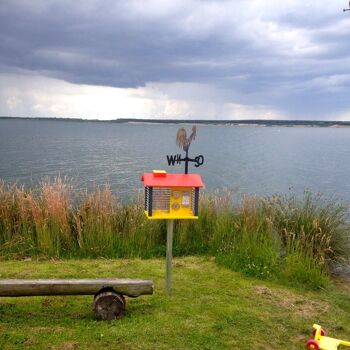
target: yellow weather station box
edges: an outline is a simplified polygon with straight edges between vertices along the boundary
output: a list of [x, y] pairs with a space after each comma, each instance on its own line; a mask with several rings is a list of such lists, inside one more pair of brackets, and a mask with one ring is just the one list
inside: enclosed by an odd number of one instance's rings
[[148, 219], [198, 219], [199, 188], [203, 188], [204, 185], [199, 174], [169, 174], [162, 170], [154, 170], [153, 173], [146, 173], [141, 177], [145, 188], [145, 213]]

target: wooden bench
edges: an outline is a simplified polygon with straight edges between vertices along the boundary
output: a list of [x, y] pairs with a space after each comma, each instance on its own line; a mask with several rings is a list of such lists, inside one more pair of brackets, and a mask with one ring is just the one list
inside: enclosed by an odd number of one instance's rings
[[122, 317], [125, 311], [125, 300], [124, 296], [135, 297], [142, 295], [153, 294], [153, 283], [151, 280], [137, 279], [35, 279], [31, 280], [17, 279], [7, 279], [5, 280], [0, 280], [0, 297], [40, 296], [65, 295], [94, 295], [93, 308], [96, 319], [101, 320], [110, 320]]

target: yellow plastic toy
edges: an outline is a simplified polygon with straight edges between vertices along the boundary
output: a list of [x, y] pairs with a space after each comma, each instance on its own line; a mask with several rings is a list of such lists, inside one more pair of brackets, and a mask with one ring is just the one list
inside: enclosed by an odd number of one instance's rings
[[327, 337], [325, 335], [325, 331], [319, 325], [315, 324], [313, 326], [313, 331], [314, 339], [311, 339], [307, 342], [306, 347], [307, 349], [320, 350], [337, 350], [340, 345], [348, 347], [350, 347], [350, 342], [333, 338]]

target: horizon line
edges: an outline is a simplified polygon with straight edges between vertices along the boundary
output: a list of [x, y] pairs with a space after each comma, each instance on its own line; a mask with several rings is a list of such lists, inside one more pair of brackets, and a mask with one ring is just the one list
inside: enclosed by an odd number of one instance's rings
[[175, 119], [169, 118], [165, 119], [151, 118], [127, 118], [105, 119], [90, 119], [75, 117], [35, 117], [13, 116], [0, 116], [0, 119], [15, 119], [34, 120], [57, 121], [76, 121], [83, 122], [122, 123], [134, 122], [141, 123], [180, 123], [189, 124], [193, 123], [206, 124], [268, 124], [277, 124], [281, 125], [285, 124], [314, 125], [312, 124], [319, 125], [325, 124], [330, 125], [350, 125], [350, 120], [343, 121], [333, 120], [322, 120], [300, 119], [302, 120], [294, 119]]

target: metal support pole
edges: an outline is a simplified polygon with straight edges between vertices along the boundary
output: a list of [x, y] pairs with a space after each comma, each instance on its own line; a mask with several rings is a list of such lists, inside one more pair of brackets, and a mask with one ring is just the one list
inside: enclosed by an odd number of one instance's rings
[[186, 150], [185, 165], [185, 174], [188, 174], [188, 150]]
[[167, 220], [167, 239], [166, 260], [166, 290], [168, 295], [172, 294], [171, 293], [171, 273], [172, 255], [173, 235], [174, 220]]

